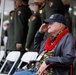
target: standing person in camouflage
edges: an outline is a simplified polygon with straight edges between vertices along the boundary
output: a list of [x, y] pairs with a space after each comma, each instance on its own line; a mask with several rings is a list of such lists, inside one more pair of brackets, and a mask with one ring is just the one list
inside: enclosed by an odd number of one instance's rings
[[10, 21], [11, 19], [10, 24], [8, 32], [8, 37], [7, 50], [10, 51], [15, 51], [13, 50], [18, 51], [18, 50], [21, 51], [22, 55], [23, 54], [25, 50], [26, 36], [27, 38], [28, 28], [28, 19], [29, 19], [31, 15], [31, 11], [28, 6], [28, 1], [30, 0], [16, 0], [16, 9], [14, 11], [14, 16], [11, 18], [10, 17]]
[[33, 8], [34, 13], [31, 17], [30, 19], [29, 28], [27, 39], [26, 46], [25, 50], [30, 51], [28, 50], [33, 50], [34, 52], [34, 46], [33, 41], [34, 43], [34, 38], [35, 34], [41, 25], [41, 21], [40, 12], [41, 3], [45, 0], [34, 0], [34, 4], [33, 2], [34, 6], [34, 10]]

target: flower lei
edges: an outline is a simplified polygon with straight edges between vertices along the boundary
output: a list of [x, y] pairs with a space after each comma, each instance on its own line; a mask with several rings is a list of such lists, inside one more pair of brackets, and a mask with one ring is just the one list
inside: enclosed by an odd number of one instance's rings
[[66, 33], [70, 32], [68, 31], [70, 30], [66, 29], [62, 31], [57, 37], [54, 41], [55, 42], [51, 43], [51, 40], [49, 36], [48, 39], [46, 41], [44, 48], [45, 50], [49, 51], [53, 50], [53, 49], [56, 45]]

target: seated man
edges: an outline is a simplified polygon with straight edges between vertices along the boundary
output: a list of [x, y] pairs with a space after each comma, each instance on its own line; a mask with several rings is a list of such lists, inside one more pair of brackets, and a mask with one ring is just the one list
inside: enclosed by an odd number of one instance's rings
[[[27, 72], [26, 70], [21, 72], [16, 73], [13, 75], [28, 75], [26, 74], [31, 75], [41, 75], [42, 71], [46, 68], [45, 67], [50, 64], [50, 66], [48, 67], [46, 72], [44, 73], [48, 73], [45, 75], [69, 75], [70, 64], [71, 65], [73, 63], [74, 59], [75, 45], [76, 41], [74, 37], [70, 34], [68, 28], [66, 26], [66, 22], [64, 17], [60, 14], [54, 14], [48, 19], [44, 20], [44, 24], [42, 25], [41, 26], [38, 32], [36, 33], [34, 41], [35, 49], [39, 54], [45, 56], [41, 59], [40, 64], [41, 64], [39, 68], [36, 69], [38, 69], [36, 73], [34, 73], [30, 71]], [[43, 38], [44, 34], [47, 30], [49, 34], [49, 36], [47, 36], [44, 40]]]

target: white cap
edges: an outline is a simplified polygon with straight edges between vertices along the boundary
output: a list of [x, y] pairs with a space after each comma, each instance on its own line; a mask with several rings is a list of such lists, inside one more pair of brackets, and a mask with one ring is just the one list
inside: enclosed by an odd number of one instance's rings
[[9, 24], [9, 20], [5, 20], [3, 23], [3, 25], [8, 24]]

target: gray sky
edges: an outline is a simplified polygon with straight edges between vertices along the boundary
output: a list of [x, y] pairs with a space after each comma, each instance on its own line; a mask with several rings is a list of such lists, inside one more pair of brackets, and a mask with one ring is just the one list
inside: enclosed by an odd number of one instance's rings
[[[14, 0], [5, 0], [5, 5], [4, 14], [6, 14], [7, 15], [10, 11], [14, 9]], [[29, 2], [33, 2], [35, 0], [29, 0]], [[1, 4], [0, 7], [0, 13], [2, 9], [1, 8]]]

